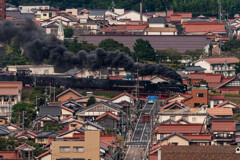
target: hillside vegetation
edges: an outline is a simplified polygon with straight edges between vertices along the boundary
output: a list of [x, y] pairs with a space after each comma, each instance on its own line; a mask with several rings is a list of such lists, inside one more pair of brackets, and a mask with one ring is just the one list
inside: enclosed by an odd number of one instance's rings
[[[168, 9], [172, 9], [176, 12], [192, 12], [194, 16], [202, 14], [209, 16], [218, 16], [218, 5], [217, 0], [143, 0], [143, 11], [162, 11]], [[52, 6], [60, 8], [60, 9], [81, 7], [89, 9], [111, 9], [112, 7], [119, 8], [124, 8], [128, 10], [132, 9], [138, 11], [139, 9], [139, 2], [142, 0], [46, 0], [44, 1]], [[226, 18], [228, 13], [231, 18], [235, 14], [240, 10], [240, 0], [221, 0], [223, 12]], [[7, 3], [13, 4], [17, 6], [21, 4], [28, 3], [40, 3], [44, 0], [7, 0]]]

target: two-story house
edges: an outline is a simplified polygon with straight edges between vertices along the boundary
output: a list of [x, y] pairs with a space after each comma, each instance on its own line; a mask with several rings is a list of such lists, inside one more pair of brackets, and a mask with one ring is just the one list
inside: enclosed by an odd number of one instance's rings
[[223, 74], [226, 77], [231, 77], [235, 76], [235, 64], [239, 62], [239, 59], [235, 57], [209, 57], [207, 58], [203, 58], [198, 60], [192, 63], [196, 66], [199, 66], [206, 69], [204, 72], [207, 73]]

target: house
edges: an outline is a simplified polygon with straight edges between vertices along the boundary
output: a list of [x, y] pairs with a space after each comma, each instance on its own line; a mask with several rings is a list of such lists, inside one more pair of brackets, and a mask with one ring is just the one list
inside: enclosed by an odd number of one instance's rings
[[219, 105], [217, 104], [220, 104], [224, 101], [225, 97], [224, 95], [210, 95], [209, 98], [210, 104], [210, 108], [214, 108], [215, 107]]
[[8, 128], [4, 126], [0, 126], [0, 137], [3, 138], [8, 138], [9, 134], [11, 133]]
[[41, 154], [37, 157], [35, 158], [38, 160], [51, 160], [52, 153], [51, 155], [51, 152], [53, 151], [49, 149], [49, 150]]
[[82, 95], [76, 91], [70, 88], [61, 93], [56, 96], [57, 101], [62, 102], [62, 103], [70, 99], [76, 99], [82, 97]]
[[72, 118], [70, 118], [62, 120], [61, 124], [62, 123], [65, 127], [66, 125], [68, 129], [71, 130], [76, 129], [74, 128], [79, 128], [83, 127], [85, 123], [82, 121]]
[[67, 117], [72, 116], [74, 115], [75, 111], [67, 107], [63, 106], [61, 106], [61, 112], [62, 114], [60, 119], [62, 120], [63, 119]]
[[171, 134], [167, 136], [166, 136], [158, 141], [162, 142], [161, 143], [161, 145], [174, 144], [172, 145], [183, 146], [189, 146], [189, 144], [191, 140], [191, 139], [188, 138], [176, 132], [175, 132]]
[[237, 150], [238, 147], [236, 146], [190, 146], [180, 146], [168, 145], [164, 145], [166, 146], [162, 146], [156, 151], [159, 158], [159, 159], [163, 160], [167, 160], [186, 159], [196, 159], [200, 160], [213, 159], [217, 160], [218, 159], [227, 159], [232, 160], [239, 159], [240, 157], [240, 156]]
[[78, 110], [81, 110], [85, 108], [86, 107], [78, 103], [73, 100], [69, 100], [67, 101], [66, 101], [63, 103], [61, 105], [70, 109], [74, 111], [74, 115]]
[[239, 107], [240, 106], [236, 104], [227, 100], [223, 102], [218, 104], [216, 107], [217, 108], [231, 108], [233, 112], [234, 113], [236, 113], [234, 114], [238, 113]]
[[148, 23], [150, 28], [165, 28], [166, 26], [166, 24], [167, 22], [165, 17], [152, 17], [148, 19]]
[[103, 34], [108, 35], [113, 35], [111, 34], [117, 35], [115, 34], [120, 35], [143, 35], [144, 33], [145, 28], [146, 30], [147, 24], [137, 25], [124, 24], [120, 24], [116, 25], [117, 24], [112, 24], [112, 25], [105, 28], [101, 28], [100, 30]]
[[226, 31], [225, 26], [223, 23], [215, 22], [211, 22], [205, 21], [207, 22], [183, 22], [182, 24], [182, 28], [184, 28], [184, 33], [187, 35], [201, 35], [207, 33], [205, 32], [210, 32], [220, 35], [224, 36], [226, 35]]
[[50, 75], [54, 74], [54, 66], [52, 65], [48, 65], [44, 64], [42, 65], [20, 65], [8, 66], [7, 65], [6, 70], [14, 74], [20, 74], [24, 73], [22, 74], [37, 75]]
[[188, 138], [191, 139], [190, 146], [192, 145], [201, 146], [209, 146], [211, 143], [211, 134], [183, 134], [183, 136]]
[[236, 126], [236, 121], [230, 118], [231, 119], [223, 118], [224, 119], [218, 118], [213, 118], [211, 121], [211, 125], [212, 141], [212, 145], [229, 145], [234, 142], [235, 142], [235, 138]]
[[191, 108], [203, 106], [201, 105], [208, 105], [208, 90], [206, 86], [203, 85], [199, 87], [192, 88], [192, 92], [191, 94], [192, 96], [183, 100], [182, 103], [183, 103], [187, 106], [190, 106]]
[[90, 121], [85, 121], [84, 124], [84, 128], [88, 130], [95, 130], [104, 131], [105, 129], [105, 128], [97, 124]]
[[119, 104], [124, 101], [128, 102], [129, 103], [134, 104], [134, 101], [135, 97], [130, 94], [126, 92], [124, 92], [119, 95], [111, 99], [112, 102], [118, 104]]
[[15, 138], [15, 139], [21, 142], [23, 141], [27, 141], [30, 140], [35, 141], [35, 138], [38, 136], [36, 134], [30, 131], [25, 131], [21, 132], [13, 137]]
[[169, 103], [177, 101], [180, 102], [185, 99], [191, 97], [191, 94], [186, 94], [178, 93], [180, 94], [175, 94], [175, 95], [167, 99], [166, 98], [166, 103]]
[[34, 134], [38, 135], [37, 136], [35, 139], [35, 143], [42, 144], [40, 145], [45, 145], [52, 141], [54, 139], [59, 135], [61, 134], [55, 131], [41, 131]]
[[49, 10], [50, 8], [51, 7], [47, 4], [41, 3], [29, 3], [27, 4], [19, 5], [19, 9], [21, 13], [34, 13], [38, 10]]
[[111, 102], [106, 102], [100, 101], [102, 102], [99, 102], [87, 107], [83, 110], [77, 112], [76, 115], [77, 116], [79, 120], [93, 120], [97, 118], [99, 116], [105, 113], [106, 112], [111, 112], [115, 114], [115, 115], [119, 115], [122, 110], [121, 111], [122, 107], [122, 106], [115, 104]]
[[75, 102], [82, 105], [86, 107], [87, 105], [88, 100], [90, 97], [94, 97], [97, 103], [98, 102], [102, 102], [100, 101], [106, 102], [112, 100], [108, 98], [106, 98], [103, 96], [90, 95], [88, 96], [83, 96], [74, 100]]
[[52, 141], [51, 148], [55, 148], [52, 151], [52, 155], [51, 159], [53, 160], [62, 159], [78, 159], [80, 158], [85, 159], [89, 159], [96, 160], [100, 159], [100, 132], [98, 131], [89, 131], [87, 130], [82, 133], [84, 134], [83, 138], [76, 140], [70, 140], [58, 138], [54, 141]]
[[159, 140], [163, 139], [163, 138], [168, 136], [175, 132], [182, 134], [199, 134], [206, 133], [205, 125], [203, 124], [159, 124], [155, 129], [155, 135], [158, 141]]
[[204, 73], [204, 69], [205, 70], [207, 69], [200, 67], [202, 66], [187, 66], [183, 69], [178, 70], [182, 72], [185, 74], [189, 75], [191, 73]]
[[28, 159], [34, 159], [34, 157], [33, 153], [35, 149], [35, 148], [25, 143], [15, 148], [15, 151], [16, 149], [21, 156], [22, 156], [23, 160]]
[[0, 159], [3, 160], [23, 160], [21, 156], [18, 152], [19, 151], [0, 151]]
[[[117, 41], [130, 49], [130, 51], [133, 51], [133, 47], [137, 39], [141, 38], [144, 40], [148, 40], [150, 44], [151, 44], [155, 51], [158, 50], [164, 50], [169, 48], [173, 48], [177, 49], [180, 53], [184, 53], [188, 50], [190, 50], [203, 49], [207, 54], [209, 51], [211, 40], [205, 36], [198, 36], [178, 35], [153, 35], [155, 36], [149, 35], [128, 35], [124, 36], [120, 35], [80, 35], [82, 36], [78, 36], [78, 41], [80, 42], [84, 40], [95, 45], [98, 45], [102, 40], [106, 39], [111, 38]], [[128, 41], [125, 40], [128, 39]]]
[[36, 119], [35, 120], [33, 125], [33, 129], [39, 130], [40, 129], [49, 124], [60, 124], [60, 122], [59, 118], [51, 116], [52, 115], [45, 115], [41, 116]]
[[90, 9], [89, 11], [89, 15], [88, 15], [90, 19], [97, 20], [103, 20], [104, 18], [104, 16], [107, 10], [105, 9]]
[[[23, 86], [22, 82], [18, 81], [1, 81], [0, 84], [0, 116], [3, 118], [7, 118], [5, 119], [10, 120], [11, 116], [10, 111], [11, 106], [12, 106], [21, 101], [22, 92], [22, 88]], [[2, 120], [3, 122], [3, 119]]]
[[159, 27], [160, 28], [153, 27], [151, 28], [149, 27], [144, 30], [144, 35], [178, 35], [178, 32], [176, 28], [172, 27], [167, 27], [163, 28]]
[[198, 60], [192, 63], [196, 66], [201, 66], [201, 67], [206, 69], [205, 72], [206, 73], [223, 74], [225, 78], [226, 77], [231, 77], [235, 76], [235, 64], [239, 62], [239, 59], [235, 57], [206, 57], [208, 58], [203, 58]]
[[55, 118], [59, 119], [62, 115], [61, 107], [59, 106], [40, 106], [39, 112], [38, 115], [39, 117], [49, 115]]
[[58, 11], [54, 10], [50, 10], [52, 9], [48, 10], [38, 10], [35, 14], [35, 20], [39, 21], [43, 21], [46, 20], [51, 19], [51, 18], [56, 16], [56, 12]]
[[160, 110], [165, 110], [163, 111], [172, 110], [176, 110], [174, 111], [184, 109], [186, 106], [182, 103], [178, 101], [174, 101], [160, 108]]
[[191, 123], [198, 124], [203, 124], [208, 115], [206, 109], [201, 108], [197, 108], [191, 109], [188, 107], [187, 107], [180, 110], [162, 110], [159, 112], [158, 113], [158, 123], [161, 123], [170, 119], [174, 121], [179, 121], [177, 120], [183, 119], [191, 124]]
[[238, 94], [240, 93], [240, 84], [239, 82], [240, 74], [239, 74], [234, 77], [229, 79], [223, 83], [219, 85], [212, 90], [215, 90], [216, 92], [223, 93]]
[[227, 117], [229, 118], [233, 116], [233, 112], [232, 108], [220, 108], [214, 107], [216, 108], [207, 108], [207, 111], [210, 116], [217, 117], [227, 118]]
[[22, 128], [18, 126], [11, 123], [5, 125], [4, 126], [8, 128], [9, 131], [13, 132], [17, 132], [22, 130]]
[[[121, 21], [122, 19], [123, 21], [126, 20], [135, 21], [140, 22], [140, 13], [139, 13], [135, 11], [130, 11], [122, 15], [116, 17], [116, 19]], [[142, 16], [142, 20], [143, 22], [147, 22], [148, 18], [147, 16], [143, 15]]]
[[113, 113], [109, 112], [105, 112], [105, 113], [97, 117], [95, 121], [96, 121], [96, 123], [103, 127], [107, 130], [111, 130], [113, 131], [115, 130], [116, 132], [118, 123], [120, 121], [120, 117], [116, 115]]

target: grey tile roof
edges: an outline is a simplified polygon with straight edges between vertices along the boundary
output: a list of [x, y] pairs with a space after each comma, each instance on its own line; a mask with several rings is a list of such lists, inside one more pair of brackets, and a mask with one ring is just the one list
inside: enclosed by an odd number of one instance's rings
[[34, 14], [26, 13], [22, 13], [19, 11], [6, 11], [6, 16], [15, 17], [13, 18], [20, 19], [26, 19], [26, 18], [30, 19], [34, 19]]
[[89, 15], [94, 15], [101, 16], [108, 10], [106, 9], [90, 9], [89, 11]]
[[86, 107], [80, 104], [70, 100], [67, 101], [61, 104], [64, 106], [75, 111], [76, 113], [76, 111], [85, 109]]
[[149, 23], [164, 23], [164, 24], [168, 22], [166, 21], [165, 17], [153, 17], [149, 19], [148, 22]]
[[84, 126], [87, 125], [91, 125], [101, 130], [105, 130], [105, 128], [97, 124], [90, 121], [86, 121], [85, 123], [84, 121]]
[[186, 69], [184, 70], [189, 71], [203, 71], [207, 69], [200, 67], [202, 66], [188, 66], [184, 68]]
[[3, 126], [0, 126], [0, 135], [9, 135], [10, 133], [10, 132], [7, 127]]
[[39, 136], [37, 137], [55, 137], [61, 134], [55, 131], [41, 131], [39, 132], [38, 132], [35, 134]]
[[61, 114], [61, 107], [59, 106], [40, 106], [39, 115], [39, 116], [43, 116], [48, 115], [55, 117], [56, 116], [61, 116], [62, 112]]

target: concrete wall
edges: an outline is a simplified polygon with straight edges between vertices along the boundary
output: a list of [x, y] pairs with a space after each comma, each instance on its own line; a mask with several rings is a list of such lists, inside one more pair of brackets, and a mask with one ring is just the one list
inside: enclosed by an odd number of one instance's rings
[[189, 141], [186, 140], [176, 135], [174, 136], [173, 136], [166, 140], [162, 141], [162, 145], [167, 145], [169, 143], [178, 143], [179, 146], [189, 146]]
[[[99, 160], [100, 158], [100, 131], [85, 131], [85, 140], [83, 141], [53, 141], [51, 146], [52, 152], [52, 160], [54, 160], [62, 158], [79, 159], [81, 158], [95, 160]], [[70, 152], [60, 152], [60, 148], [61, 146], [65, 146], [70, 147]], [[73, 152], [73, 147], [76, 147], [74, 146], [84, 147], [83, 152]]]

